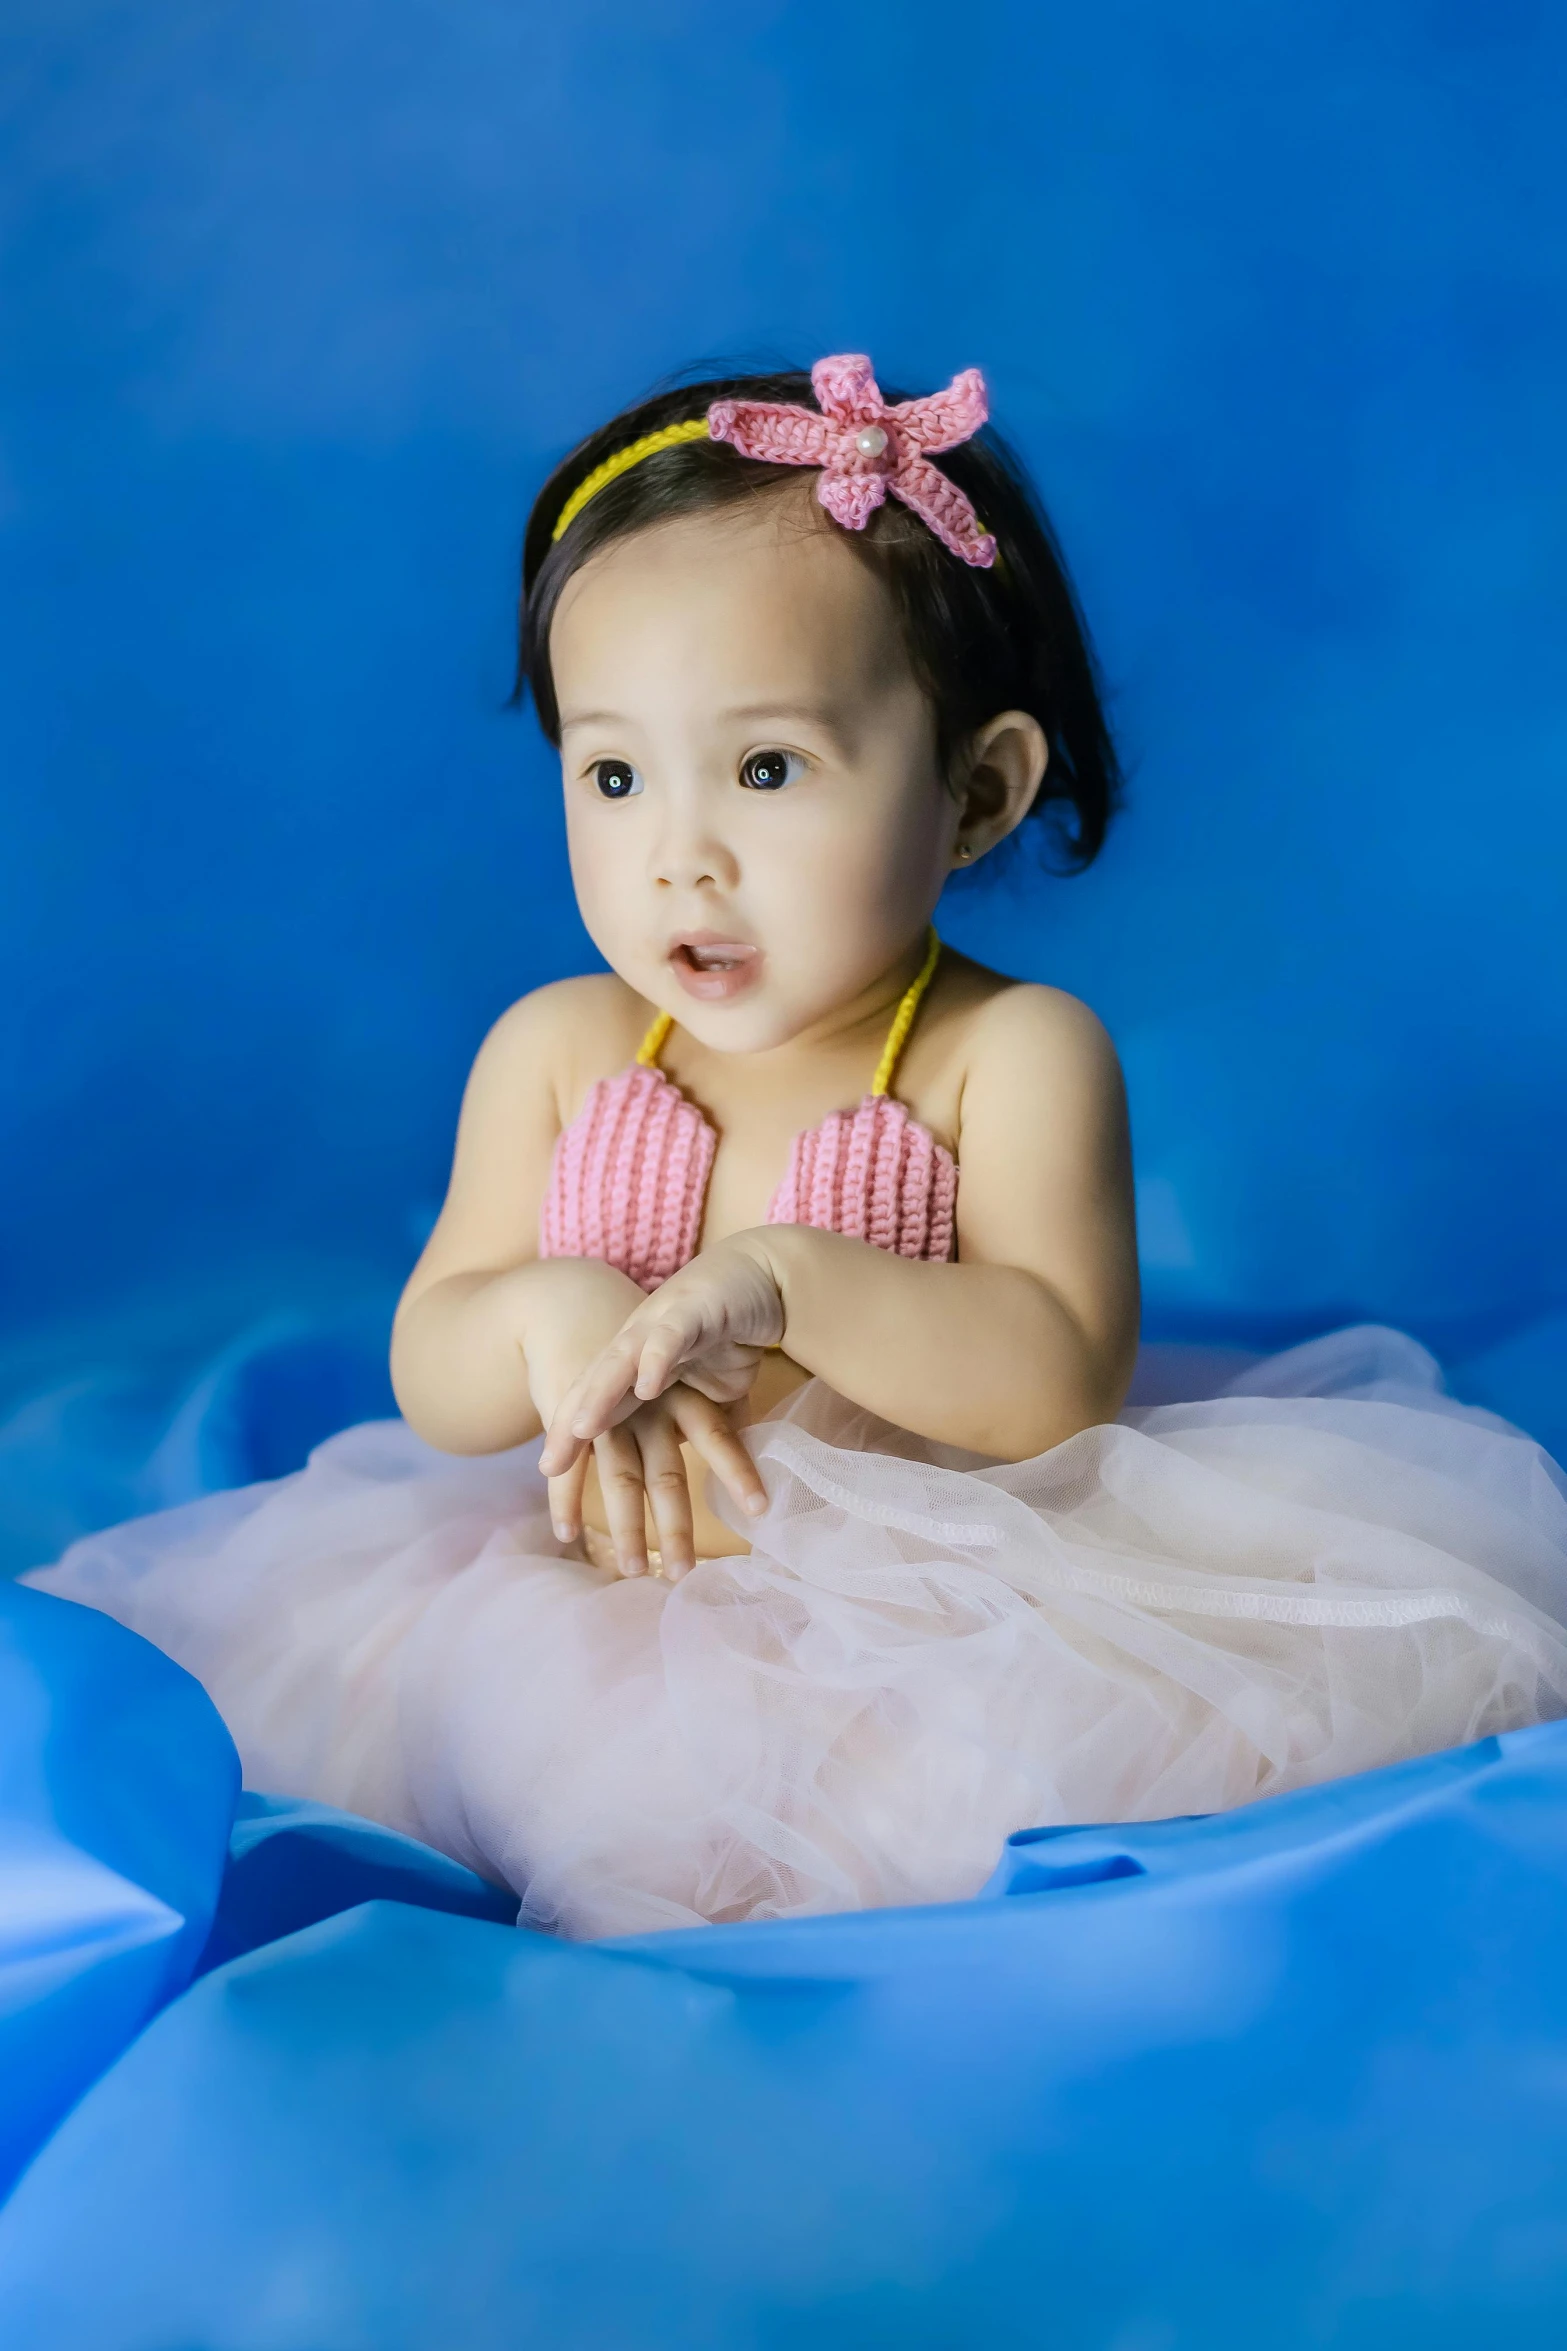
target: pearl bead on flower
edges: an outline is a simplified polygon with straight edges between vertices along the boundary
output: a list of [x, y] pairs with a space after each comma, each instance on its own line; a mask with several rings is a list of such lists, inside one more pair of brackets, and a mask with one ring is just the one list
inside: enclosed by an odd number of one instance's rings
[[873, 459], [883, 454], [888, 444], [888, 435], [882, 427], [872, 424], [857, 433], [855, 440], [855, 448], [861, 455]]

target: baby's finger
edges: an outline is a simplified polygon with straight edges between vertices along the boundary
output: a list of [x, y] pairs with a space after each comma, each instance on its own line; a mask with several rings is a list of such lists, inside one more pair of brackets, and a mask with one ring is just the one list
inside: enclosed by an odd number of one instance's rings
[[586, 1444], [572, 1435], [568, 1416], [569, 1398], [557, 1410], [547, 1428], [539, 1462], [540, 1469], [547, 1479], [553, 1480], [565, 1476], [586, 1453]]
[[566, 1390], [557, 1403], [547, 1423], [540, 1459], [541, 1471], [550, 1478], [562, 1475], [573, 1466], [583, 1448], [583, 1441], [576, 1438], [572, 1429], [582, 1385], [580, 1376]]
[[560, 1416], [574, 1438], [591, 1442], [637, 1408], [635, 1386], [641, 1343], [639, 1335], [628, 1330], [618, 1334], [579, 1378], [562, 1407]]
[[678, 1581], [695, 1563], [692, 1503], [687, 1473], [676, 1426], [661, 1413], [638, 1427], [644, 1479], [665, 1577], [671, 1582]]
[[550, 1479], [548, 1485], [549, 1506], [553, 1531], [559, 1541], [573, 1542], [582, 1532], [582, 1499], [590, 1457], [589, 1449], [585, 1447], [579, 1451], [576, 1461], [565, 1472]]
[[682, 1433], [741, 1509], [751, 1516], [759, 1516], [767, 1507], [766, 1489], [755, 1463], [730, 1422], [726, 1411], [702, 1395], [683, 1386], [668, 1400], [671, 1413]]
[[664, 1311], [643, 1336], [635, 1371], [635, 1394], [641, 1401], [651, 1401], [664, 1394], [677, 1378], [683, 1361], [698, 1350], [704, 1334], [705, 1318], [695, 1311]]
[[[540, 1464], [547, 1476], [560, 1475], [575, 1459], [580, 1448], [601, 1433], [618, 1418], [625, 1418], [636, 1409], [635, 1399], [629, 1394], [633, 1359], [622, 1358], [623, 1369], [617, 1380], [604, 1361], [608, 1348], [575, 1379], [557, 1404], [550, 1422]], [[617, 1415], [613, 1403], [598, 1419], [598, 1425], [588, 1428], [579, 1427], [594, 1380], [607, 1389], [618, 1385], [627, 1402]], [[621, 1345], [617, 1338], [612, 1347]]]
[[595, 1450], [607, 1520], [619, 1574], [630, 1577], [645, 1575], [648, 1569], [646, 1530], [646, 1493], [640, 1448], [629, 1429], [619, 1426], [598, 1437]]

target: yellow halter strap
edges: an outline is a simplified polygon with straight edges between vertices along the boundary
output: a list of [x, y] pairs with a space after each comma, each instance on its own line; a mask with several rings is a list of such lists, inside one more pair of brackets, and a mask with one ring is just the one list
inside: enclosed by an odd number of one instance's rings
[[[920, 1004], [935, 973], [943, 946], [933, 926], [921, 969], [900, 1000], [869, 1090], [875, 1097], [887, 1094]], [[656, 1067], [665, 1041], [673, 1025], [673, 1015], [661, 1011], [650, 1025], [634, 1057], [638, 1066]]]
[[875, 1097], [887, 1094], [921, 1001], [935, 973], [941, 952], [941, 943], [933, 925], [930, 930], [926, 954], [919, 972], [904, 994], [897, 1009], [869, 1090]]
[[661, 1050], [673, 1025], [673, 1016], [667, 1012], [660, 1012], [648, 1028], [635, 1056], [636, 1064], [642, 1066], [657, 1066]]

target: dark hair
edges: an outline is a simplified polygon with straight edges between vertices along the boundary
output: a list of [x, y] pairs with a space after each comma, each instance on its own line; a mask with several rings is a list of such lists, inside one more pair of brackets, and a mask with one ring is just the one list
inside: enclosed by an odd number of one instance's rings
[[[1030, 816], [1041, 820], [1058, 870], [1080, 870], [1096, 856], [1120, 796], [1120, 769], [1103, 710], [1095, 657], [1055, 537], [1018, 460], [990, 428], [933, 461], [964, 491], [998, 544], [999, 560], [990, 568], [971, 567], [944, 547], [923, 523], [890, 497], [846, 543], [879, 574], [893, 597], [914, 671], [935, 709], [938, 755], [945, 770], [958, 746], [985, 721], [1005, 709], [1022, 709], [1037, 718], [1049, 742], [1049, 765]], [[563, 588], [582, 564], [610, 543], [655, 523], [777, 492], [795, 470], [745, 458], [726, 442], [698, 438], [655, 453], [603, 486], [555, 542], [554, 527], [573, 491], [604, 459], [666, 425], [700, 417], [720, 397], [815, 405], [808, 374], [792, 371], [700, 381], [665, 390], [622, 412], [579, 445], [552, 473], [535, 502], [526, 532], [517, 698], [530, 690], [546, 736], [559, 742], [559, 718], [549, 657], [549, 630]]]

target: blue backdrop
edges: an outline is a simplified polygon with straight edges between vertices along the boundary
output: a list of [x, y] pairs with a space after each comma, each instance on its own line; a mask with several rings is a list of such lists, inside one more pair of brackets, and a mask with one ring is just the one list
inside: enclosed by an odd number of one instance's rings
[[1151, 1331], [1265, 1343], [1356, 1314], [1398, 1320], [1439, 1348], [1463, 1389], [1567, 1440], [1562, 748], [1567, 198], [1559, 159], [1567, 12], [1529, 0], [1325, 0], [871, 5], [397, 0], [11, 0], [4, 14], [0, 717], [0, 1258], [12, 1466], [40, 1443], [39, 1397], [87, 1362], [173, 1350], [197, 1299], [210, 1337], [256, 1310], [364, 1298], [381, 1311], [440, 1193], [461, 1079], [484, 1027], [522, 989], [592, 960], [570, 901], [549, 756], [506, 699], [519, 531], [533, 488], [568, 443], [667, 369], [692, 360], [868, 349], [887, 378], [925, 385], [978, 361], [1055, 514], [1100, 643], [1133, 782], [1128, 817], [1089, 877], [977, 879], [944, 918], [961, 945], [1085, 994], [1120, 1040], [1132, 1085]]

